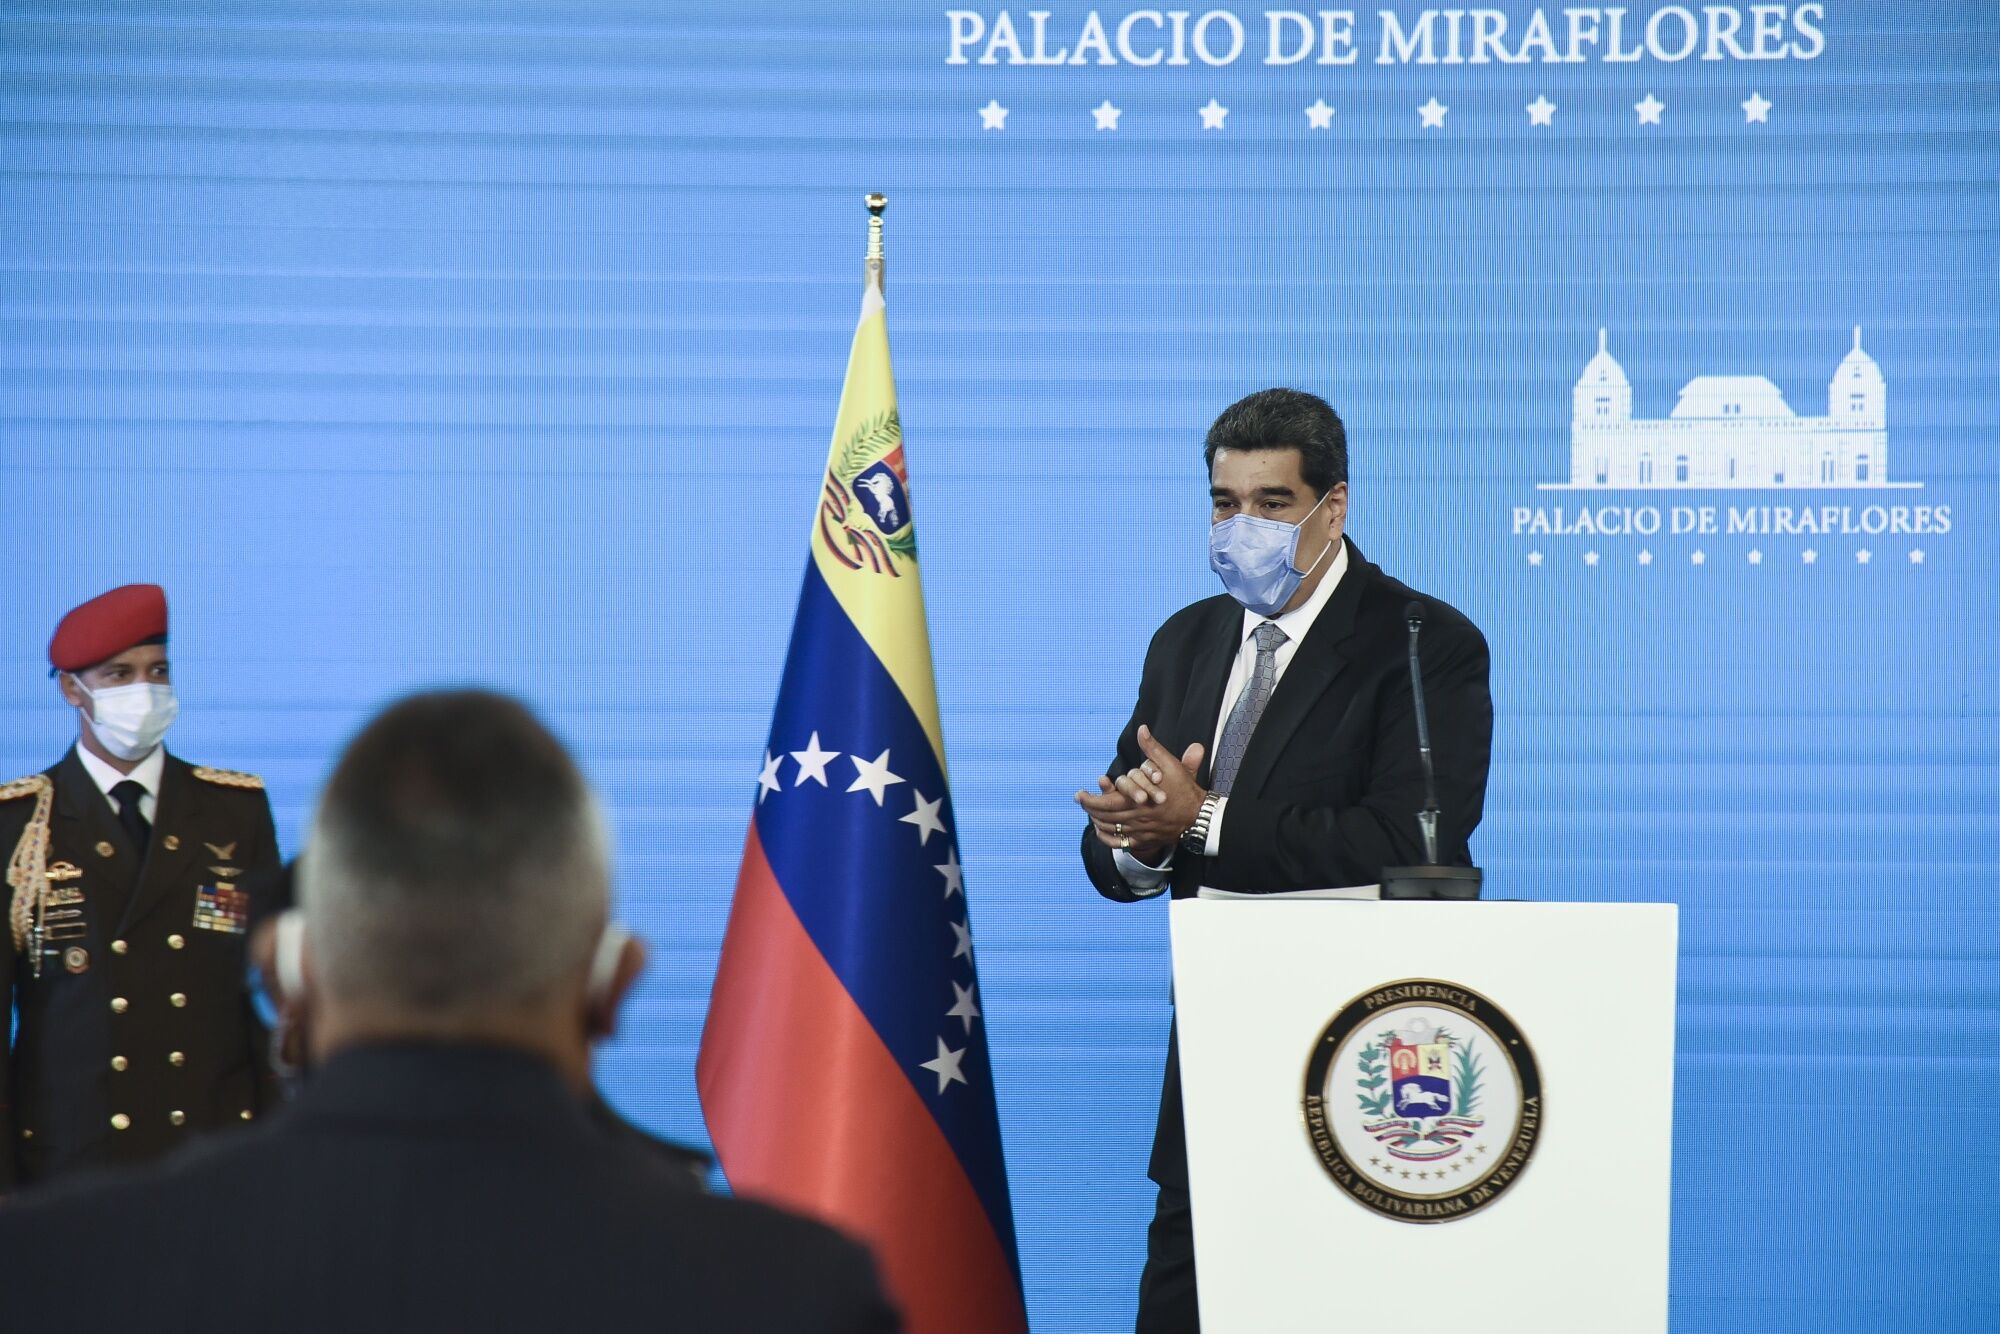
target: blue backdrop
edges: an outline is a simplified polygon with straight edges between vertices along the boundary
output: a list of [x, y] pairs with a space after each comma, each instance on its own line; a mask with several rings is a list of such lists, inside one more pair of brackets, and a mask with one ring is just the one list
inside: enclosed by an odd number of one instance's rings
[[[1201, 432], [1226, 402], [1272, 382], [1325, 392], [1351, 425], [1355, 539], [1385, 568], [1467, 610], [1492, 639], [1497, 726], [1487, 818], [1473, 845], [1500, 895], [1678, 901], [1683, 907], [1672, 1294], [1676, 1328], [1700, 1331], [1990, 1330], [2000, 1315], [2000, 1160], [1987, 1107], [2000, 1072], [2000, 527], [1999, 11], [1984, 0], [1570, 10], [1428, 11], [1398, 2], [1322, 26], [1239, 7], [1225, 19], [1057, 7], [1037, 49], [1028, 11], [907, 4], [214, 3], [9, 5], [0, 17], [0, 523], [11, 556], [0, 602], [0, 777], [47, 766], [71, 732], [40, 657], [59, 612], [112, 583], [149, 578], [172, 592], [183, 755], [266, 774], [288, 849], [340, 742], [385, 698], [425, 683], [485, 681], [526, 695], [576, 747], [616, 810], [622, 913], [654, 942], [657, 963], [602, 1071], [615, 1101], [662, 1132], [699, 1140], [692, 1057], [761, 756], [859, 290], [863, 189], [889, 192], [889, 303], [950, 754], [1031, 1310], [1038, 1330], [1112, 1330], [1128, 1323], [1149, 1195], [1142, 1175], [1167, 1017], [1164, 913], [1100, 902], [1076, 866], [1073, 791], [1104, 764], [1156, 623], [1206, 593]], [[1614, 361], [1574, 396], [1603, 328]]]

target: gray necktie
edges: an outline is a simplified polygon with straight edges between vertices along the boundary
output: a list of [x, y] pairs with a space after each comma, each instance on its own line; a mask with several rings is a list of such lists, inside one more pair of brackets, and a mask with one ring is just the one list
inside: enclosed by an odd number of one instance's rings
[[1250, 739], [1273, 691], [1276, 677], [1276, 651], [1289, 637], [1275, 623], [1266, 621], [1253, 632], [1258, 653], [1250, 678], [1240, 694], [1225, 723], [1212, 770], [1210, 790], [1221, 797], [1229, 795]]

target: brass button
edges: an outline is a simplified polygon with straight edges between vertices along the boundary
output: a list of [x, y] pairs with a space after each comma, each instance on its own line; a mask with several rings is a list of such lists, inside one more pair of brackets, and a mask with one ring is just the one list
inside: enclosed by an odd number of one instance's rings
[[120, 955], [124, 955], [129, 951], [129, 946], [127, 942], [121, 939], [111, 942], [110, 948], [114, 954]]
[[129, 1009], [129, 1003], [125, 997], [114, 997], [110, 1003], [110, 1008], [114, 1014], [123, 1014]]
[[186, 1116], [184, 1112], [179, 1110], [174, 1110], [170, 1112], [169, 1120], [173, 1126], [181, 1126], [185, 1124]]
[[180, 845], [180, 841], [176, 835], [169, 834], [164, 837], [163, 845], [167, 851], [177, 851]]
[[95, 846], [95, 850], [101, 858], [111, 858], [115, 853], [115, 846], [108, 841], [99, 841]]
[[123, 1072], [127, 1070], [129, 1063], [127, 1058], [122, 1055], [115, 1055], [111, 1060], [111, 1068], [116, 1072]]
[[123, 1131], [129, 1128], [131, 1124], [131, 1119], [127, 1114], [119, 1113], [114, 1115], [109, 1119], [114, 1130]]
[[32, 1128], [23, 1128], [20, 1133], [22, 1139], [32, 1139], [34, 1135]]
[[184, 993], [176, 992], [170, 995], [169, 999], [171, 1005], [177, 1008], [184, 1008], [187, 1003], [187, 998]]
[[186, 1061], [185, 1053], [179, 1051], [174, 1051], [170, 1053], [168, 1058], [171, 1065], [178, 1067], [184, 1066]]
[[170, 949], [177, 950], [183, 949], [185, 945], [185, 939], [181, 934], [170, 934], [167, 938], [167, 943]]
[[253, 1114], [251, 1110], [247, 1109], [243, 1109], [239, 1114], [241, 1120], [248, 1121], [253, 1120]]

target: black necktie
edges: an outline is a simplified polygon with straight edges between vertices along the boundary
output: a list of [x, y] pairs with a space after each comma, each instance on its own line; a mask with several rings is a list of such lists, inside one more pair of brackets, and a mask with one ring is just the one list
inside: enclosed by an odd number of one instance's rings
[[147, 791], [143, 785], [133, 780], [127, 779], [114, 785], [110, 794], [119, 803], [118, 816], [121, 824], [141, 855], [148, 849], [150, 826], [142, 813], [141, 800]]

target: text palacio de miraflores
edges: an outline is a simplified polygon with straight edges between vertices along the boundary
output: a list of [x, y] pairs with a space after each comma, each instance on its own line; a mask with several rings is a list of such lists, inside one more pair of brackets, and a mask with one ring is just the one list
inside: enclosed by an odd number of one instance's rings
[[1252, 59], [1266, 65], [1445, 65], [1814, 60], [1826, 50], [1824, 3], [1772, 3], [1534, 8], [1524, 19], [1493, 8], [1232, 11], [1227, 9], [1090, 11], [948, 9], [947, 65], [1221, 67]]

